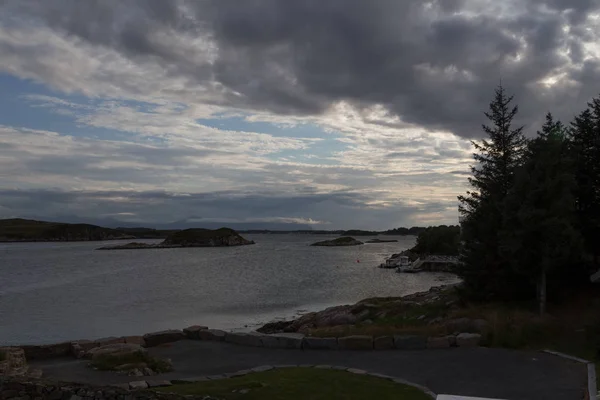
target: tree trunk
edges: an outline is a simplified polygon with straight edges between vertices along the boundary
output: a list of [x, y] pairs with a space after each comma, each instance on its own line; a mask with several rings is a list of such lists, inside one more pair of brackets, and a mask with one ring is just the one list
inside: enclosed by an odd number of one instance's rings
[[544, 316], [546, 311], [546, 296], [547, 298], [546, 289], [546, 271], [542, 270], [540, 278], [539, 287], [539, 308], [540, 316]]

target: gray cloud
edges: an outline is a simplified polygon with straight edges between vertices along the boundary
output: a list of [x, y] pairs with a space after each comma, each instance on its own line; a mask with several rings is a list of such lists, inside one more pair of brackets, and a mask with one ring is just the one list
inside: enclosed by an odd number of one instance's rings
[[[268, 222], [282, 221], [279, 227], [298, 221], [296, 225], [310, 226], [302, 222], [310, 219], [321, 222], [315, 228], [336, 229], [347, 229], [359, 227], [374, 229], [381, 229], [381, 220], [385, 219], [390, 227], [405, 225], [414, 225], [419, 213], [447, 213], [448, 205], [434, 201], [416, 205], [397, 204], [393, 207], [383, 209], [369, 208], [364, 205], [375, 197], [346, 191], [323, 194], [313, 194], [269, 192], [246, 194], [238, 192], [184, 193], [175, 194], [159, 191], [136, 192], [132, 191], [80, 191], [0, 189], [0, 217], [25, 216], [34, 217], [42, 215], [46, 219], [93, 222], [113, 226], [122, 225], [175, 226], [179, 227], [194, 226], [211, 226], [217, 221], [230, 221], [239, 226], [257, 222], [264, 226]], [[357, 208], [363, 209], [359, 216], [356, 212]]]
[[[599, 90], [593, 85], [600, 77], [599, 60], [589, 59], [583, 63], [583, 41], [596, 41], [598, 33], [585, 28], [586, 18], [600, 7], [598, 0], [529, 0], [525, 2], [422, 1], [362, 0], [299, 1], [259, 0], [241, 2], [232, 0], [176, 1], [157, 0], [84, 2], [73, 0], [7, 0], [2, 7], [14, 18], [4, 17], [12, 23], [42, 23], [89, 43], [116, 49], [131, 59], [151, 61], [164, 66], [167, 72], [201, 85], [219, 84], [223, 91], [213, 102], [286, 114], [319, 114], [337, 101], [348, 101], [359, 107], [382, 104], [405, 121], [433, 129], [447, 129], [465, 138], [480, 135], [478, 127], [494, 86], [502, 79], [521, 104], [523, 123], [536, 123], [549, 108], [567, 120], [576, 112], [571, 105], [584, 103]], [[214, 63], [202, 62], [176, 44], [159, 38], [156, 33], [210, 38], [216, 45]], [[565, 73], [560, 82], [549, 88], [541, 87], [537, 82], [557, 70]]]

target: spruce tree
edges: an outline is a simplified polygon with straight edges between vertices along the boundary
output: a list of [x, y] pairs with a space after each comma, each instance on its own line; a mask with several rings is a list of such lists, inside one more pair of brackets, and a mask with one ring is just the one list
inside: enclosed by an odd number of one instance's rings
[[583, 235], [587, 252], [593, 256], [593, 266], [586, 270], [582, 271], [582, 275], [587, 274], [598, 267], [600, 252], [600, 247], [597, 243], [600, 239], [600, 98], [595, 98], [588, 104], [589, 108], [580, 113], [571, 124], [569, 135], [572, 155], [575, 165], [575, 173], [577, 185], [576, 192], [576, 199], [579, 227]]
[[581, 253], [581, 237], [576, 224], [575, 192], [576, 186], [572, 163], [570, 159], [563, 125], [559, 122], [554, 122], [552, 115], [548, 113], [545, 125], [528, 147], [528, 158], [517, 173], [515, 182], [505, 201], [503, 228], [501, 238], [503, 257], [510, 261], [515, 275], [522, 276], [523, 282], [530, 282], [532, 298], [536, 285], [540, 314], [545, 313], [548, 286], [553, 294], [557, 292], [564, 276], [571, 272], [569, 268]]
[[472, 177], [468, 180], [473, 189], [463, 196], [459, 196], [462, 232], [461, 263], [456, 271], [464, 280], [464, 294], [476, 299], [509, 298], [514, 296], [514, 291], [519, 289], [511, 265], [502, 256], [500, 249], [500, 232], [503, 220], [503, 203], [512, 185], [516, 169], [521, 165], [526, 148], [526, 140], [523, 134], [523, 127], [512, 128], [513, 121], [518, 112], [518, 106], [512, 106], [513, 97], [507, 95], [503, 87], [499, 86], [496, 90], [494, 98], [485, 114], [491, 125], [482, 125], [487, 138], [479, 142], [472, 141], [476, 151], [474, 155], [475, 165], [471, 166]]

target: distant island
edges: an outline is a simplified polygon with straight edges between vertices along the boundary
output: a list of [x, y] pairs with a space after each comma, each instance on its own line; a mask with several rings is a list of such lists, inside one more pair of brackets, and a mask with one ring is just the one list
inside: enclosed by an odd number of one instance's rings
[[93, 241], [114, 240], [133, 239], [135, 236], [116, 229], [105, 228], [93, 225], [85, 224], [72, 224], [48, 222], [23, 219], [10, 219], [0, 220], [0, 242], [27, 242], [70, 241]]
[[361, 245], [364, 243], [351, 237], [342, 237], [336, 239], [317, 242], [310, 245], [313, 246], [329, 246], [333, 247], [340, 246], [352, 246]]
[[225, 228], [215, 230], [201, 229], [188, 229], [175, 232], [170, 235], [162, 242], [158, 244], [151, 244], [134, 242], [122, 245], [101, 247], [97, 250], [120, 250], [143, 249], [156, 249], [173, 248], [196, 247], [216, 247], [237, 246], [254, 244], [256, 242], [245, 239], [232, 229]]
[[392, 239], [379, 239], [375, 238], [377, 239], [372, 239], [365, 242], [366, 243], [374, 244], [383, 243], [387, 243], [398, 242], [398, 240]]
[[[90, 224], [76, 223], [52, 222], [18, 218], [0, 220], [0, 242], [56, 242], [79, 241], [98, 241], [136, 239], [165, 239], [177, 232], [184, 231], [180, 229], [174, 229], [178, 226], [174, 224], [169, 225], [167, 229], [155, 229], [143, 227], [124, 227], [108, 228]], [[422, 227], [413, 227], [411, 228], [399, 228], [383, 231], [350, 230], [346, 231], [340, 230], [236, 230], [241, 234], [301, 234], [320, 235], [361, 236], [394, 235], [404, 236], [409, 235], [417, 235], [426, 229]], [[376, 243], [384, 243], [383, 239]]]

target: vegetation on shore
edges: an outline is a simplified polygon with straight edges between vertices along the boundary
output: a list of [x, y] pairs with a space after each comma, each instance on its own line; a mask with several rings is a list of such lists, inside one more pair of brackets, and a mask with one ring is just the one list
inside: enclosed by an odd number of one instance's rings
[[370, 376], [353, 374], [345, 371], [309, 368], [284, 368], [227, 379], [206, 381], [194, 383], [177, 385], [158, 389], [158, 391], [186, 395], [212, 396], [228, 400], [233, 399], [251, 400], [255, 399], [286, 400], [302, 399], [323, 400], [366, 400], [371, 399], [388, 400], [430, 400], [430, 397], [420, 390], [410, 386], [396, 383], [389, 380]]
[[169, 362], [151, 356], [144, 352], [136, 352], [122, 355], [112, 355], [108, 354], [99, 356], [92, 359], [90, 363], [91, 366], [99, 370], [108, 371], [126, 371], [141, 368], [148, 368], [157, 373], [164, 373], [172, 370], [172, 366]]
[[188, 229], [175, 232], [170, 235], [162, 242], [158, 244], [138, 243], [134, 242], [115, 246], [106, 246], [97, 250], [121, 250], [144, 249], [178, 248], [181, 247], [213, 247], [232, 246], [249, 245], [255, 242], [244, 238], [235, 231], [228, 228], [221, 228], [216, 230], [200, 229]]

